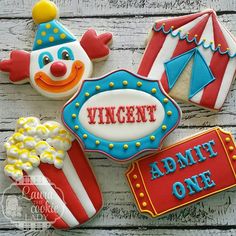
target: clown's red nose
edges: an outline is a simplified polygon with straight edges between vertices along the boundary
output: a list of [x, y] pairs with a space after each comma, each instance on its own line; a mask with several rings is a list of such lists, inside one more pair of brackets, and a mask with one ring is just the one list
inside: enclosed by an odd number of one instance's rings
[[65, 75], [67, 71], [67, 69], [66, 65], [62, 62], [58, 61], [59, 62], [55, 62], [51, 65], [50, 70], [53, 76], [57, 77], [61, 77]]

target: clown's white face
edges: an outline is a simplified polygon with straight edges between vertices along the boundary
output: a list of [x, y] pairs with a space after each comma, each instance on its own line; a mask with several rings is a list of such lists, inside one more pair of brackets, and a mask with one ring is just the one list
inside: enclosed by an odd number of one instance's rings
[[73, 95], [77, 90], [79, 86], [80, 81], [86, 79], [91, 76], [92, 70], [92, 63], [84, 50], [78, 41], [68, 43], [55, 46], [39, 50], [32, 51], [30, 61], [30, 82], [37, 91], [43, 95], [53, 99], [61, 99], [66, 98]]

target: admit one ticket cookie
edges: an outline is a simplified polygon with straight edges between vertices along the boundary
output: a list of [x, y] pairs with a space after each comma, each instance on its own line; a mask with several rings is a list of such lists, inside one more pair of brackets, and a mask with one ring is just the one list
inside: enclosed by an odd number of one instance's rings
[[163, 149], [155, 155], [145, 157], [133, 162], [126, 174], [127, 179], [139, 210], [143, 213], [147, 214], [152, 217], [157, 217], [212, 195], [236, 186], [236, 150], [235, 143], [231, 134], [217, 127], [200, 133]]

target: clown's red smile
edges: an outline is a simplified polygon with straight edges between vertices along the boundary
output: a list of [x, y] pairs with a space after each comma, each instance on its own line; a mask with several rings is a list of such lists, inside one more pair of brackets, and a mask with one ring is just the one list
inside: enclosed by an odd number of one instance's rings
[[[34, 77], [36, 84], [42, 89], [48, 92], [56, 93], [60, 93], [68, 91], [75, 87], [75, 86], [81, 79], [83, 75], [85, 67], [83, 62], [79, 60], [78, 60], [73, 63], [73, 64], [71, 68], [71, 72], [69, 76], [65, 79], [56, 81], [51, 79], [45, 72], [41, 71], [37, 72]], [[63, 63], [57, 62], [55, 62], [51, 65], [50, 70], [54, 77], [61, 77], [65, 75], [67, 71], [66, 65]]]

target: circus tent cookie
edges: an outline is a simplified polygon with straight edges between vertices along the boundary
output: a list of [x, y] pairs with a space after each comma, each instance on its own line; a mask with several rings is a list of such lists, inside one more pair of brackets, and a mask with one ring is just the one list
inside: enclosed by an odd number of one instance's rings
[[77, 138], [85, 150], [91, 152], [99, 152], [108, 156], [117, 161], [126, 161], [141, 154], [146, 151], [153, 151], [159, 149], [164, 138], [178, 125], [181, 116], [181, 112], [177, 104], [165, 93], [160, 85], [158, 81], [150, 81], [145, 78], [131, 73], [125, 70], [118, 70], [97, 79], [84, 81], [78, 92], [65, 106], [62, 113], [62, 119], [64, 123], [68, 128]]
[[230, 133], [216, 127], [200, 133], [186, 139], [163, 149], [159, 152], [152, 156], [147, 156], [132, 163], [126, 174], [127, 178], [136, 202], [139, 209], [142, 213], [146, 213], [150, 216], [157, 217], [194, 202], [220, 192], [236, 186], [236, 148], [234, 140]]
[[138, 74], [148, 77], [155, 80], [160, 80], [166, 92], [174, 98], [187, 102], [193, 103], [204, 108], [217, 111], [220, 110], [223, 105], [235, 76], [236, 66], [236, 40], [218, 20], [216, 14], [213, 10], [209, 9], [199, 13], [162, 20], [156, 22], [153, 27], [141, 63], [139, 67]]
[[105, 33], [98, 36], [93, 29], [89, 29], [82, 37], [80, 41], [60, 23], [56, 19], [58, 11], [54, 3], [53, 3], [48, 0], [41, 0], [36, 3], [32, 11], [32, 16], [38, 27], [34, 42], [32, 53], [16, 50], [12, 51], [9, 60], [4, 60], [0, 62], [0, 70], [7, 72], [9, 72], [9, 79], [16, 84], [30, 82], [33, 87], [40, 93], [45, 96], [54, 99], [60, 99], [72, 96], [76, 91], [81, 81], [89, 77], [92, 72], [92, 61], [105, 59], [109, 53], [109, 49], [107, 45], [111, 42], [113, 36], [109, 33]]
[[30, 117], [25, 118], [20, 118], [17, 122], [16, 132], [8, 139], [5, 145], [7, 156], [6, 163], [4, 169], [5, 174], [11, 178], [15, 183], [34, 204], [44, 216], [46, 220], [56, 228], [67, 228], [76, 227], [86, 222], [98, 212], [102, 206], [102, 197], [99, 187], [86, 157], [85, 156], [78, 143], [62, 125], [54, 121], [48, 121], [42, 124], [38, 118]]

